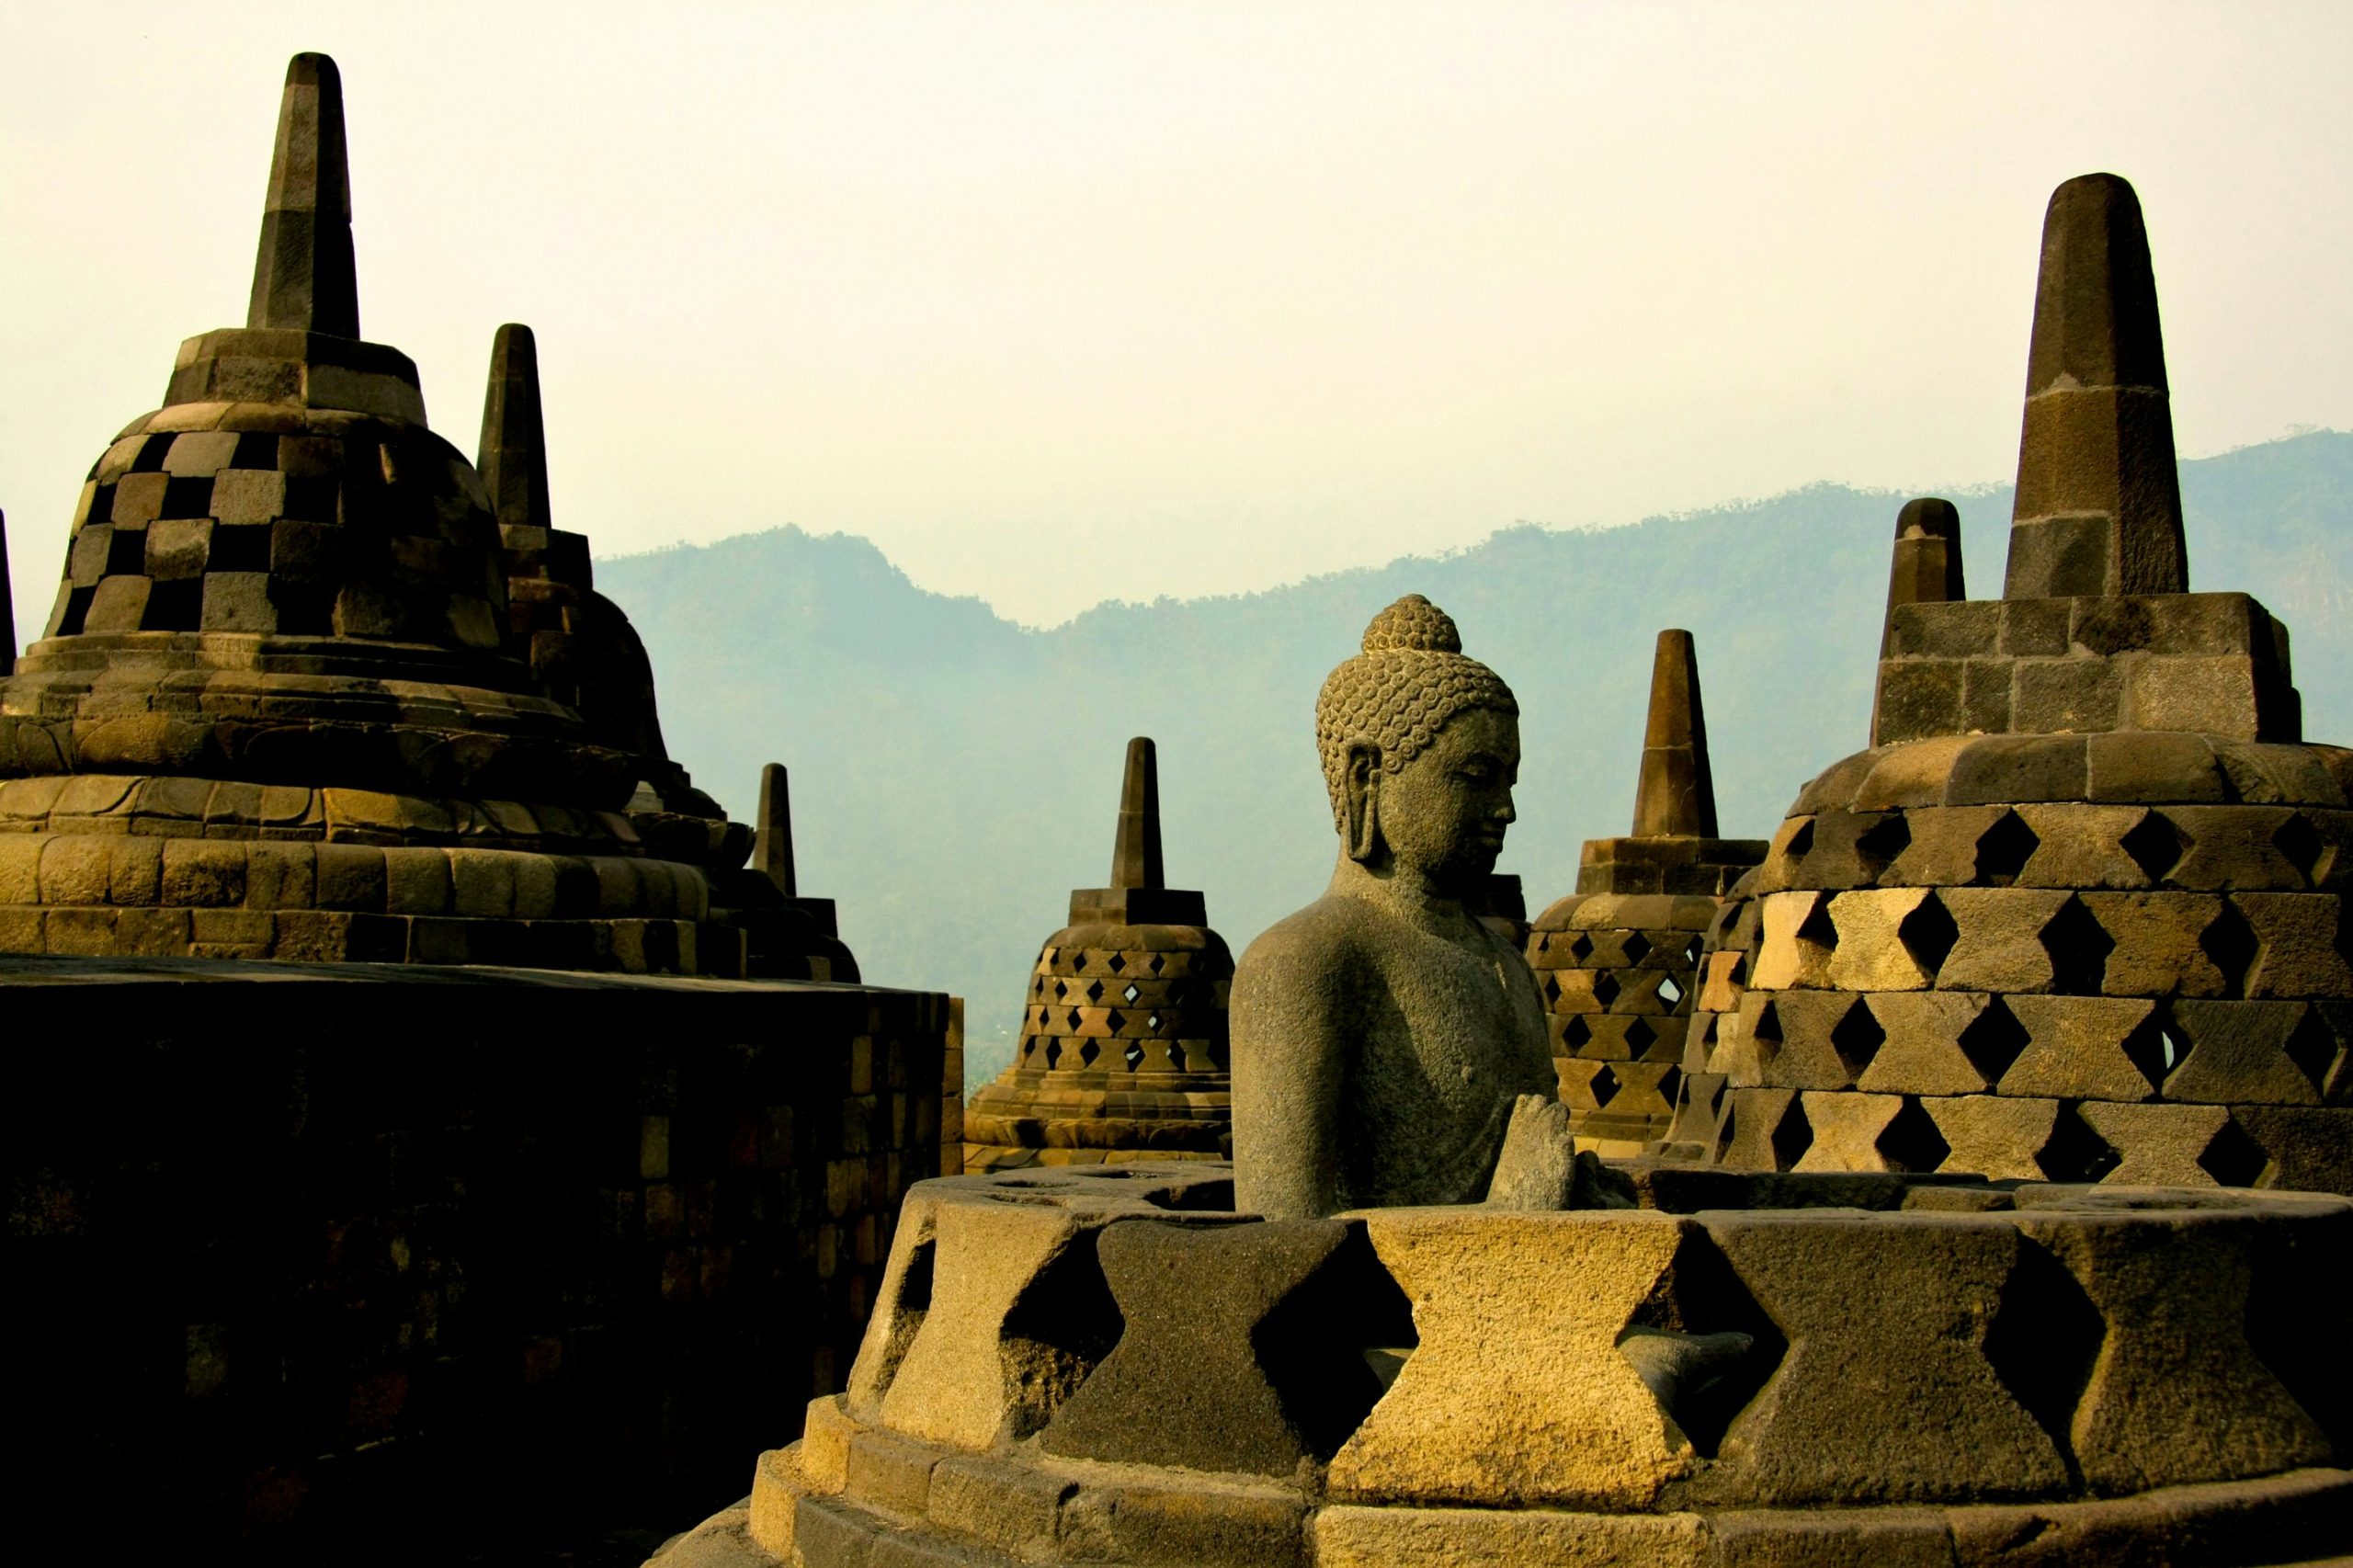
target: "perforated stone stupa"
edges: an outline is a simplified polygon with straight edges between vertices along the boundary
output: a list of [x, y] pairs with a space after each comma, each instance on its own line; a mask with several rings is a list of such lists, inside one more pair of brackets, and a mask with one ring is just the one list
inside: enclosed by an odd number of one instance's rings
[[1546, 908], [1525, 937], [1525, 949], [1544, 996], [1561, 1096], [1581, 1145], [1606, 1154], [1633, 1154], [1665, 1134], [1678, 1092], [1702, 938], [1733, 883], [1765, 856], [1764, 841], [1720, 839], [1694, 642], [1688, 631], [1666, 630], [1657, 639], [1632, 833], [1585, 842], [1576, 891]]
[[1140, 736], [1129, 742], [1110, 881], [1108, 888], [1073, 890], [1067, 926], [1047, 938], [1032, 972], [1015, 1063], [974, 1096], [965, 1108], [965, 1167], [972, 1173], [1036, 1165], [1091, 1164], [1138, 1159], [1215, 1159], [1230, 1148], [1231, 1115], [1227, 1008], [1233, 962], [1224, 941], [1208, 926], [1202, 892], [1167, 888], [1163, 867], [1154, 744]]
[[663, 756], [644, 654], [616, 609], [591, 627], [585, 541], [549, 528], [537, 385], [529, 333], [508, 327], [495, 348], [482, 472], [428, 428], [415, 365], [360, 335], [339, 76], [332, 61], [306, 53], [289, 67], [246, 326], [205, 333], [183, 344], [160, 410], [133, 421], [93, 466], [75, 510], [64, 576], [46, 627], [0, 694], [0, 949], [33, 952], [508, 963], [557, 968], [739, 973], [743, 938], [713, 919], [707, 869], [740, 863], [752, 843]]
[[1834, 765], [1803, 790], [1710, 955], [1676, 1153], [1764, 1169], [1975, 1172], [1999, 1177], [2353, 1189], [2353, 932], [2345, 900], [2353, 884], [2353, 751], [2303, 741], [2285, 628], [2245, 594], [2189, 590], [2155, 293], [2139, 202], [2123, 179], [2097, 174], [2061, 186], [2046, 220], [2005, 594], [1998, 601], [1961, 598], [1957, 518], [1943, 502], [1913, 503], [1900, 522], [1870, 749]]

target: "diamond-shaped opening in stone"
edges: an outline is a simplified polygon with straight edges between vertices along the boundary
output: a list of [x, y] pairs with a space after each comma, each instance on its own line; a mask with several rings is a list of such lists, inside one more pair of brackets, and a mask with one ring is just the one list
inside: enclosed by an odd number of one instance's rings
[[1150, 973], [1156, 976], [1162, 972], [1165, 963], [1165, 956], [1154, 952], [1149, 959], [1145, 966]]
[[1078, 1057], [1082, 1066], [1092, 1066], [1099, 1054], [1099, 1047], [1097, 1041], [1089, 1040], [1081, 1042], [1078, 1049]]
[[1051, 1070], [1057, 1066], [1063, 1052], [1063, 1045], [1061, 1040], [1049, 1038], [1045, 1043], [1045, 1062], [1048, 1069]]
[[1085, 993], [1090, 1003], [1100, 1003], [1104, 994], [1104, 988], [1100, 981], [1090, 982]]
[[2160, 1004], [2130, 1032], [2120, 1045], [2121, 1052], [2148, 1083], [2151, 1092], [2157, 1091], [2188, 1051], [2186, 1038]]
[[1184, 1003], [1190, 993], [1189, 983], [1182, 979], [1169, 982], [1165, 994], [1166, 1001], [1172, 1005], [1180, 1005]]
[[1543, 985], [1543, 993], [1548, 1003], [1558, 1003], [1561, 993], [1557, 973], [1547, 972]]
[[1835, 950], [1838, 941], [1838, 934], [1829, 910], [1831, 899], [1827, 893], [1817, 893], [1810, 909], [1795, 933], [1799, 940], [1818, 947], [1826, 952]]
[[1597, 1108], [1605, 1108], [1617, 1095], [1621, 1085], [1610, 1067], [1603, 1065], [1588, 1082], [1587, 1088]]
[[2260, 953], [2261, 944], [2251, 926], [2233, 903], [2226, 903], [2200, 936], [2200, 947], [2222, 973], [2225, 997], [2238, 998], [2245, 996], [2248, 979]]
[[1142, 1044], [1131, 1041], [1126, 1046], [1123, 1055], [1127, 1070], [1131, 1072], [1138, 1071], [1142, 1062], [1144, 1053]]
[[1131, 983], [1126, 986], [1121, 994], [1125, 1001], [1131, 1005], [1135, 1003], [1142, 994], [1136, 984]]
[[[1056, 1002], [1066, 999], [1068, 987], [1063, 982], [1057, 980], [1053, 985], [1053, 995]], [[1037, 994], [1043, 996], [1046, 982], [1042, 976], [1038, 982], [1035, 988]]]
[[2283, 1053], [2313, 1085], [2316, 1093], [2324, 1093], [2339, 1051], [2338, 1041], [2317, 1010], [2308, 1004], [2283, 1044]]
[[1146, 1020], [1146, 1027], [1150, 1031], [1156, 1033], [1160, 1031], [1163, 1026], [1163, 1017], [1155, 1011], [1149, 1014]]
[[1628, 934], [1622, 944], [1625, 964], [1637, 966], [1653, 949], [1653, 945], [1643, 933], [1636, 931]]
[[1620, 994], [1620, 986], [1614, 975], [1604, 971], [1596, 976], [1593, 984], [1593, 994], [1597, 1003], [1604, 1008], [1608, 1008]]
[[1886, 1040], [1886, 1034], [1863, 998], [1857, 997], [1831, 1030], [1829, 1041], [1850, 1079], [1860, 1077]]
[[1657, 1030], [1643, 1018], [1636, 1017], [1628, 1023], [1624, 1037], [1632, 1057], [1639, 1059], [1658, 1039]]
[[1564, 1046], [1574, 1051], [1583, 1048], [1591, 1039], [1591, 1029], [1584, 1015], [1574, 1014], [1567, 1017], [1562, 1028], [1561, 1039]]
[[2021, 1236], [2018, 1257], [2002, 1289], [1982, 1350], [2004, 1386], [2043, 1429], [2063, 1455], [2072, 1452], [2071, 1423], [2106, 1337], [2106, 1321], [2072, 1274], [2045, 1246]]
[[1891, 1170], [1924, 1175], [1937, 1170], [1950, 1153], [1950, 1146], [1917, 1099], [1906, 1096], [1903, 1107], [1875, 1139], [1875, 1147]]
[[1751, 1037], [1756, 1046], [1761, 1065], [1769, 1065], [1779, 1055], [1784, 1045], [1785, 1038], [1776, 1004], [1768, 1001], [1759, 1011], [1753, 1025]]
[[2234, 1119], [2224, 1120], [2198, 1159], [2197, 1164], [2223, 1187], [2246, 1187], [2266, 1185], [2271, 1164], [2268, 1154]]
[[1124, 1027], [1125, 1016], [1117, 1009], [1108, 1011], [1106, 1021], [1108, 1030], [1115, 1035]]
[[1874, 881], [1908, 847], [1912, 835], [1906, 818], [1901, 812], [1884, 815], [1856, 838], [1856, 848], [1866, 870]]
[[1687, 993], [1672, 972], [1663, 973], [1654, 990], [1654, 994], [1671, 1011], [1683, 1001]]
[[1681, 960], [1685, 966], [1694, 968], [1698, 965], [1704, 950], [1703, 937], [1695, 935], [1687, 943], [1681, 954]]
[[1166, 1042], [1165, 1049], [1165, 1056], [1171, 1068], [1181, 1072], [1187, 1068], [1183, 1045], [1180, 1041], [1171, 1040]]
[[1961, 1051], [1989, 1086], [1996, 1085], [2031, 1041], [2029, 1033], [2000, 996], [1995, 996], [1961, 1031], [1956, 1041]]
[[1814, 835], [1814, 820], [1809, 817], [1793, 832], [1783, 851], [1784, 855], [1790, 860], [1799, 859], [1810, 853]]
[[1122, 972], [1127, 966], [1127, 960], [1122, 954], [1114, 951], [1108, 959], [1107, 966], [1114, 975]]
[[1079, 1010], [1074, 1007], [1068, 1011], [1065, 1020], [1068, 1028], [1074, 1032], [1078, 1028], [1082, 1016]]
[[1916, 965], [1932, 980], [1958, 941], [1958, 926], [1953, 917], [1935, 893], [1930, 893], [1900, 921], [1896, 936]]
[[1581, 962], [1591, 955], [1593, 945], [1589, 937], [1585, 933], [1579, 933], [1568, 945], [1568, 951], [1572, 959]]
[[[1810, 1147], [1814, 1135], [1800, 1097], [1794, 1094], [1790, 1096], [1786, 1108], [1776, 1122], [1768, 1141], [1775, 1169], [1784, 1171], [1793, 1168]], [[1753, 1097], [1748, 1103], [1754, 1104], [1757, 1101]]]
[[[1700, 1458], [1716, 1458], [1729, 1426], [1769, 1381], [1786, 1356], [1788, 1344], [1706, 1231], [1694, 1224], [1687, 1231], [1663, 1279], [1669, 1284], [1646, 1301], [1617, 1340], [1622, 1355], [1638, 1335], [1663, 1332], [1688, 1336], [1678, 1358], [1682, 1374], [1652, 1390]], [[1643, 1360], [1629, 1355], [1641, 1372]]]
[[2107, 960], [2116, 943], [2079, 898], [2069, 898], [2038, 935], [2053, 969], [2052, 991], [2064, 994], [2097, 995], [2101, 992]]
[[1670, 1064], [1661, 1075], [1657, 1087], [1658, 1093], [1662, 1100], [1670, 1106], [1675, 1105], [1683, 1079], [1683, 1074], [1679, 1066]]
[[2052, 1131], [2034, 1157], [2038, 1165], [2049, 1180], [2068, 1183], [2097, 1183], [2122, 1163], [2117, 1151], [2083, 1119], [2073, 1105], [2062, 1103], [2055, 1118]]
[[2317, 885], [2326, 871], [2323, 862], [2329, 858], [2329, 847], [2306, 816], [2299, 813], [2290, 817], [2273, 834], [2273, 844], [2304, 879], [2308, 885]]
[[1981, 835], [1975, 846], [1975, 882], [1984, 885], [2012, 886], [2040, 844], [2039, 837], [2017, 812], [2006, 812]]
[[2164, 812], [2151, 809], [2134, 826], [2120, 836], [2120, 845], [2152, 885], [2162, 883], [2178, 863], [2188, 844], [2178, 828]]

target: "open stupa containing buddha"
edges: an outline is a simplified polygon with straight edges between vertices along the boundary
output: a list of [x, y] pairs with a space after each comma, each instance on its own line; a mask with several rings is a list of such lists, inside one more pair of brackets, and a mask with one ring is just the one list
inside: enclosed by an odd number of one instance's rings
[[1226, 998], [1233, 964], [1225, 942], [1207, 924], [1203, 893], [1167, 887], [1164, 869], [1155, 745], [1138, 736], [1128, 743], [1109, 886], [1072, 891], [1067, 925], [1046, 938], [1030, 975], [1015, 1062], [997, 1080], [972, 1096], [965, 1109], [965, 1168], [968, 1172], [1149, 1159], [1217, 1159], [1229, 1151], [1231, 1130]]
[[1606, 1155], [1634, 1155], [1666, 1133], [1677, 1097], [1702, 941], [1732, 884], [1764, 857], [1764, 841], [1720, 839], [1695, 647], [1689, 631], [1669, 629], [1657, 639], [1631, 834], [1584, 843], [1575, 892], [1542, 911], [1525, 937], [1526, 953], [1544, 994], [1561, 1096], [1582, 1144]]
[[1944, 502], [1913, 502], [1900, 520], [1870, 748], [1832, 766], [1803, 790], [1708, 958], [1675, 1153], [1755, 1169], [1971, 1172], [2005, 1178], [2353, 1190], [2353, 926], [2344, 896], [2353, 886], [2353, 751], [2304, 740], [2284, 626], [2242, 592], [2190, 592], [2153, 267], [2138, 200], [2123, 179], [2097, 174], [2061, 186], [2046, 217], [2006, 583], [2001, 599], [1962, 598], [1957, 517]]
[[[625, 615], [592, 589], [585, 539], [551, 526], [535, 344], [527, 328], [503, 327], [494, 345], [479, 469], [428, 428], [415, 365], [360, 335], [340, 82], [331, 60], [302, 54], [288, 74], [246, 323], [183, 343], [160, 410], [132, 421], [94, 464], [76, 507], [63, 582], [46, 626], [0, 690], [0, 947], [19, 952], [438, 962], [731, 975], [745, 972], [745, 940], [728, 906], [772, 899], [741, 869], [754, 836], [695, 788], [663, 746], [649, 662]], [[770, 959], [768, 973], [832, 972], [838, 941], [811, 929], [800, 950]]]

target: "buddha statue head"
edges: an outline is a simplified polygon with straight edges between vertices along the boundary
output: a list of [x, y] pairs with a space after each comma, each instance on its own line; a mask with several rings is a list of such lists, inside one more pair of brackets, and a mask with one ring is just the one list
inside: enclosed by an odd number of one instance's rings
[[1317, 744], [1345, 856], [1379, 877], [1405, 873], [1438, 894], [1460, 898], [1475, 892], [1492, 871], [1514, 812], [1510, 796], [1519, 760], [1517, 703], [1508, 687], [1486, 665], [1463, 654], [1455, 622], [1421, 595], [1407, 595], [1376, 615], [1364, 634], [1361, 653], [1335, 668], [1323, 686], [1316, 706]]

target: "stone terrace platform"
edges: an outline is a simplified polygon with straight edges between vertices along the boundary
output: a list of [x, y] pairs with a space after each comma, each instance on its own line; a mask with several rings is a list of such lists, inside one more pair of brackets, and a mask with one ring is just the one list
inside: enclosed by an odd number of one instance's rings
[[8, 1018], [6, 1267], [6, 1407], [29, 1433], [0, 1488], [24, 1549], [108, 1517], [167, 1520], [171, 1540], [256, 1561], [454, 1562], [457, 1540], [500, 1562], [618, 1525], [696, 1516], [738, 1491], [766, 1414], [842, 1386], [910, 1184], [937, 1173], [947, 997], [870, 987], [431, 966], [0, 956], [0, 1007]]
[[1376, 1210], [1280, 1224], [1235, 1214], [1217, 1167], [1165, 1165], [928, 1181], [909, 1195], [879, 1305], [846, 1395], [813, 1402], [801, 1442], [762, 1457], [750, 1498], [671, 1544], [659, 1568], [1043, 1562], [1392, 1568], [1478, 1563], [2252, 1564], [2292, 1562], [2353, 1551], [2347, 1280], [2353, 1204], [2336, 1196], [1631, 1166], [1641, 1208], [1536, 1214], [1471, 1208]]

